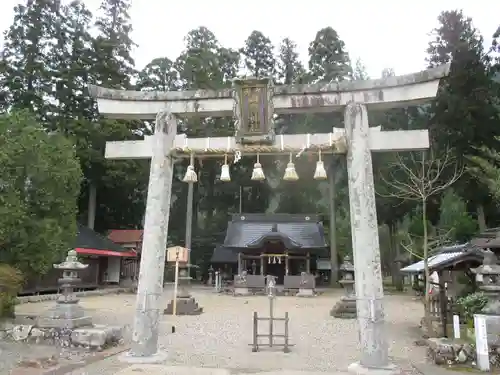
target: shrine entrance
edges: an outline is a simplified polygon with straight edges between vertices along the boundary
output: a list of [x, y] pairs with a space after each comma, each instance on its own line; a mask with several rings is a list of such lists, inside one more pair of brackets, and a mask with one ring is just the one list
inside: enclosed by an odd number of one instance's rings
[[[174, 159], [180, 157], [218, 157], [224, 160], [220, 176], [221, 181], [230, 181], [228, 155], [236, 162], [243, 157], [252, 157], [255, 161], [251, 179], [261, 181], [266, 178], [258, 155], [287, 155], [289, 159], [283, 178], [288, 181], [298, 181], [298, 177], [292, 159], [308, 153], [318, 159], [314, 179], [327, 179], [321, 155], [334, 153], [347, 154], [350, 213], [356, 288], [357, 316], [359, 324], [360, 361], [351, 365], [349, 369], [355, 373], [366, 373], [370, 370], [386, 370], [394, 368], [389, 364], [388, 347], [384, 326], [383, 290], [371, 152], [420, 150], [429, 148], [428, 130], [383, 131], [369, 125], [368, 111], [423, 104], [436, 96], [440, 79], [448, 74], [450, 66], [445, 65], [418, 73], [381, 79], [297, 85], [273, 86], [273, 78], [235, 79], [233, 89], [166, 92], [141, 92], [116, 90], [90, 86], [88, 92], [97, 99], [100, 114], [114, 118], [147, 120], [156, 119], [154, 135], [141, 141], [107, 142], [106, 157], [116, 159], [150, 158], [151, 162], [142, 251], [132, 346], [127, 358], [137, 358], [144, 362], [157, 362], [163, 352], [158, 352], [159, 322], [171, 197]], [[343, 111], [345, 129], [335, 129], [325, 134], [307, 134], [275, 135], [275, 115], [286, 114], [327, 112]], [[236, 137], [192, 138], [177, 134], [179, 116], [217, 117], [231, 116], [235, 119]], [[189, 183], [188, 197], [192, 195], [192, 186], [197, 177], [191, 162], [184, 180]], [[190, 248], [190, 225], [186, 225], [186, 247]], [[188, 214], [193, 205], [187, 205]]]

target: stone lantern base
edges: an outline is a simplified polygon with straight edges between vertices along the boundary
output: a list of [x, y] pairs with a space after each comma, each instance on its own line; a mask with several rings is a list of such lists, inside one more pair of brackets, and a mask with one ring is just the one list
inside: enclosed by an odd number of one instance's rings
[[[177, 298], [176, 311], [176, 315], [198, 315], [203, 312], [203, 308], [199, 306], [194, 297], [184, 297], [180, 296]], [[171, 300], [164, 311], [164, 315], [173, 315], [173, 300]]]
[[340, 301], [334, 306], [330, 312], [330, 315], [336, 318], [347, 319], [353, 319], [357, 317], [356, 299], [353, 295], [352, 297], [342, 297]]
[[37, 326], [41, 328], [68, 328], [70, 329], [88, 326], [92, 326], [92, 320], [90, 316], [86, 316], [84, 309], [77, 303], [66, 304], [58, 303], [46, 311], [37, 319]]

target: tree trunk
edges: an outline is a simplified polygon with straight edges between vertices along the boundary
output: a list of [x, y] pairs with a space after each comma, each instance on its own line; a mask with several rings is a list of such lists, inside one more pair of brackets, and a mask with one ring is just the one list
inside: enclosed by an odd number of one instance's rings
[[393, 258], [391, 264], [391, 273], [393, 285], [397, 291], [403, 291], [403, 278], [400, 271], [400, 267], [401, 263], [393, 261], [396, 259], [399, 259], [400, 254], [400, 250], [399, 243], [397, 237], [397, 223], [393, 222], [388, 224], [389, 230], [391, 248], [391, 254]]
[[484, 206], [481, 204], [480, 203], [477, 207], [477, 211], [478, 223], [480, 232], [484, 232], [487, 228], [486, 224], [486, 220], [484, 210]]
[[422, 201], [422, 213], [423, 235], [423, 254], [425, 281], [424, 308], [424, 324], [428, 335], [432, 337], [432, 322], [430, 312], [430, 276], [428, 264], [428, 233], [427, 224], [426, 201], [425, 197]]
[[97, 192], [96, 185], [91, 181], [89, 181], [89, 190], [88, 209], [87, 213], [88, 215], [87, 220], [87, 224], [88, 228], [93, 229], [94, 229], [95, 220], [96, 214], [96, 206], [97, 198], [96, 196]]

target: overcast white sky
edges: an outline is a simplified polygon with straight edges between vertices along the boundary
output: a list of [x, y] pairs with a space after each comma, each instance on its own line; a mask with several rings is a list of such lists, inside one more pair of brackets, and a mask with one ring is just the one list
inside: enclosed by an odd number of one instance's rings
[[[284, 37], [289, 37], [297, 43], [302, 60], [306, 61], [308, 45], [319, 29], [328, 26], [334, 27], [345, 42], [352, 59], [361, 58], [366, 66], [371, 77], [378, 77], [384, 68], [393, 68], [398, 75], [425, 69], [425, 50], [429, 39], [429, 33], [437, 24], [437, 17], [441, 10], [463, 9], [465, 14], [473, 18], [474, 24], [483, 34], [489, 47], [492, 35], [500, 23], [500, 2], [496, 0], [423, 0], [416, 1], [374, 0], [341, 1], [323, 0], [294, 1], [290, 0], [252, 0], [241, 3], [227, 0], [192, 0], [188, 1], [160, 0], [133, 0], [131, 15], [134, 31], [132, 36], [138, 46], [134, 52], [137, 67], [141, 68], [153, 58], [163, 56], [175, 59], [183, 49], [183, 39], [188, 31], [199, 26], [207, 26], [225, 47], [239, 48], [252, 30], [260, 30], [276, 44]], [[20, 1], [16, 0], [1, 0], [0, 29], [4, 30], [10, 25], [13, 14], [12, 8]], [[88, 6], [94, 13], [98, 8], [100, 0], [85, 0]]]

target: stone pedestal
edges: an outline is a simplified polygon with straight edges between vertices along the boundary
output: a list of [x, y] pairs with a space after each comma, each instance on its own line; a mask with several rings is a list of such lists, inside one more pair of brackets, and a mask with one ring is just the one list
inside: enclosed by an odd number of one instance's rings
[[330, 312], [330, 315], [333, 317], [343, 319], [355, 319], [357, 316], [356, 304], [356, 300], [354, 296], [352, 297], [342, 297], [340, 301], [334, 306]]
[[[203, 308], [201, 308], [193, 297], [184, 298], [178, 297], [176, 307], [176, 315], [198, 315], [203, 312]], [[164, 311], [164, 315], [173, 315], [173, 300], [171, 300]]]
[[248, 285], [247, 275], [247, 271], [243, 271], [239, 274], [234, 276], [234, 282], [233, 295], [236, 296], [247, 296], [251, 294]]
[[242, 286], [235, 286], [234, 289], [234, 293], [233, 291], [234, 296], [247, 296], [251, 294], [248, 287]]
[[[179, 271], [179, 286], [177, 296], [176, 315], [198, 315], [203, 312], [203, 308], [199, 306], [194, 297], [191, 296], [189, 292], [190, 277], [187, 273], [187, 269], [185, 267]], [[164, 310], [164, 315], [173, 315], [173, 298]]]
[[358, 362], [351, 364], [348, 368], [348, 373], [356, 375], [401, 375], [401, 370], [394, 365], [390, 364], [384, 367], [380, 367], [374, 368], [366, 367], [362, 365]]
[[315, 295], [315, 280], [314, 276], [309, 273], [305, 272], [301, 272], [300, 276], [299, 289], [298, 294], [297, 292], [296, 296], [301, 297], [314, 297]]
[[90, 316], [86, 316], [82, 306], [75, 304], [58, 304], [51, 308], [38, 317], [36, 325], [41, 328], [57, 328], [72, 329], [80, 327], [91, 326], [92, 324], [92, 320]]
[[295, 295], [298, 297], [313, 297], [315, 296], [314, 291], [313, 289], [307, 288], [299, 288], [299, 290], [297, 294]]

